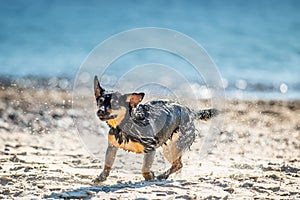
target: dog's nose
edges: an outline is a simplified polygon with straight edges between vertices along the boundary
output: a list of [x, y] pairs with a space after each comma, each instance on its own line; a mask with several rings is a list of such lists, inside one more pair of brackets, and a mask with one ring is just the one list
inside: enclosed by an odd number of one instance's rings
[[102, 110], [100, 108], [97, 112], [97, 116], [104, 116], [105, 114], [106, 113]]

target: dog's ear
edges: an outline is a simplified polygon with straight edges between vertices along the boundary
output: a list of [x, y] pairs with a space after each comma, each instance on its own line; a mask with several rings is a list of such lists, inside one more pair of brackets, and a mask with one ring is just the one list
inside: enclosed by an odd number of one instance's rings
[[129, 103], [130, 107], [135, 108], [139, 102], [140, 103], [142, 101], [145, 95], [145, 93], [133, 93], [129, 95]]
[[94, 88], [95, 96], [96, 100], [99, 96], [103, 95], [102, 94], [105, 90], [101, 87], [97, 77], [96, 75], [94, 78]]

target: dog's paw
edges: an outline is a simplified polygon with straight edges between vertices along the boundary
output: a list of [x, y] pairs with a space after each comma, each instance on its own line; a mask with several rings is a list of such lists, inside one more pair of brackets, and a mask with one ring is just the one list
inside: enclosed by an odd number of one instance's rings
[[104, 182], [107, 178], [108, 177], [108, 173], [102, 172], [97, 178], [93, 180], [94, 185], [95, 184]]
[[150, 171], [151, 172], [143, 172], [142, 174], [146, 182], [147, 181], [154, 180], [155, 176], [154, 177], [154, 172]]
[[98, 184], [103, 182], [108, 178], [104, 177], [106, 178], [102, 177], [98, 176], [100, 177], [98, 177], [92, 181], [94, 185], [95, 184]]
[[164, 173], [156, 177], [158, 181], [159, 180], [166, 180], [169, 176], [169, 174], [168, 173]]

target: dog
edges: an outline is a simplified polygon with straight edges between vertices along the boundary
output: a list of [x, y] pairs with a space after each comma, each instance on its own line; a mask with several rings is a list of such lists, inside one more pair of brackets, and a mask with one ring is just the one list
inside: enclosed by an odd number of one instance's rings
[[[100, 86], [97, 76], [94, 77], [94, 89], [97, 106], [97, 115], [100, 120], [106, 122], [110, 128], [108, 135], [108, 146], [106, 151], [104, 168], [102, 172], [93, 182], [97, 183], [105, 181], [109, 175], [115, 159], [118, 148], [139, 154], [144, 153], [142, 168], [142, 175], [146, 181], [157, 179], [162, 180], [167, 179], [170, 175], [179, 170], [183, 167], [182, 160], [182, 156], [185, 150], [189, 149], [195, 139], [195, 126], [193, 121], [196, 119], [206, 120], [214, 116], [218, 113], [216, 109], [209, 109], [196, 111], [172, 101], [164, 100], [160, 100], [150, 101], [144, 104], [140, 104], [146, 94], [138, 93], [122, 94], [118, 92], [111, 92], [107, 91]], [[155, 176], [151, 169], [155, 156], [155, 150], [161, 146], [165, 157], [172, 166], [159, 176]]]

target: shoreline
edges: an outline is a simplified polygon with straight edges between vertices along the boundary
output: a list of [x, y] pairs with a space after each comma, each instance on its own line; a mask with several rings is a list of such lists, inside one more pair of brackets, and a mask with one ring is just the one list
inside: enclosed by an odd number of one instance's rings
[[[107, 181], [98, 185], [93, 185], [91, 181], [100, 173], [103, 166], [104, 156], [106, 145], [106, 125], [97, 121], [95, 127], [99, 132], [92, 135], [100, 138], [100, 142], [96, 149], [98, 153], [96, 157], [90, 154], [84, 148], [73, 121], [73, 117], [83, 117], [89, 121], [93, 121], [84, 111], [76, 112], [72, 110], [72, 94], [68, 91], [45, 89], [35, 89], [13, 88], [0, 88], [0, 155], [1, 165], [0, 180], [1, 198], [80, 198], [123, 199], [127, 198], [166, 199], [174, 198], [189, 199], [199, 198], [204, 199], [268, 198], [275, 199], [295, 199], [300, 198], [299, 188], [300, 164], [300, 101], [273, 101], [260, 100], [256, 101], [234, 100], [226, 100], [226, 107], [223, 114], [224, 123], [217, 141], [217, 146], [205, 157], [200, 159], [202, 139], [209, 128], [210, 122], [196, 122], [199, 132], [196, 141], [184, 157], [184, 166], [180, 173], [173, 175], [166, 181], [144, 182], [140, 172], [142, 156], [129, 153], [120, 150], [111, 175]], [[169, 166], [163, 158], [159, 150], [153, 168], [156, 174]], [[87, 133], [95, 125], [91, 122], [87, 125]]]
[[[293, 85], [286, 85], [285, 83], [279, 84], [275, 84], [267, 83], [263, 84], [259, 82], [257, 83], [250, 83], [246, 84], [245, 88], [242, 88], [237, 84], [239, 80], [235, 82], [226, 83], [224, 90], [227, 100], [232, 100], [236, 99], [245, 100], [250, 99], [254, 101], [261, 100], [270, 101], [290, 101], [288, 100], [296, 101], [300, 100], [300, 83], [296, 83]], [[20, 77], [9, 75], [0, 75], [0, 87], [5, 88], [12, 88], [33, 89], [60, 90], [65, 91], [72, 92], [74, 85], [74, 78], [67, 76], [62, 75], [60, 76], [20, 76]], [[283, 91], [281, 88], [282, 84], [285, 87]]]

